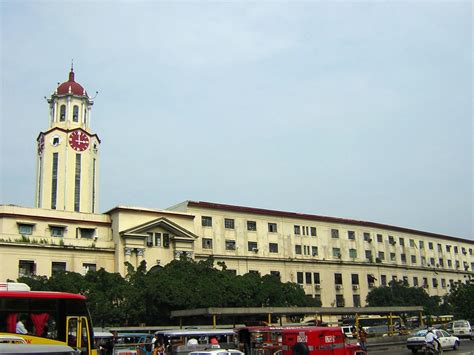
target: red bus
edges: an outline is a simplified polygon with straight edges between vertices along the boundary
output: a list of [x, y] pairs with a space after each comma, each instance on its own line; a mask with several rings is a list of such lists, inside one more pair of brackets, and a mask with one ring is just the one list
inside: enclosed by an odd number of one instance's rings
[[59, 292], [31, 291], [27, 284], [15, 283], [0, 283], [0, 336], [21, 336], [27, 343], [34, 344], [67, 345], [79, 350], [83, 355], [96, 355], [92, 323], [86, 304], [84, 295]]

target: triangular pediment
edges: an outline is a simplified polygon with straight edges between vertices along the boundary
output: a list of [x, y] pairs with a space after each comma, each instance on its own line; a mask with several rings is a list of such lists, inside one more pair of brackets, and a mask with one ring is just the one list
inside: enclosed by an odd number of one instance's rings
[[164, 217], [159, 218], [136, 226], [120, 232], [121, 237], [143, 238], [147, 238], [149, 232], [151, 232], [159, 228], [170, 233], [171, 239], [177, 240], [188, 241], [192, 241], [197, 240], [198, 236], [186, 229], [168, 219]]

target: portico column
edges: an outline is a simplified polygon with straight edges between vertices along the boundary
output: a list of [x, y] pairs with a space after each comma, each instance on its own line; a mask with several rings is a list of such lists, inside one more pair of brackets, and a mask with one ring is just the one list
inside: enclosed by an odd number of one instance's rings
[[141, 263], [144, 259], [144, 253], [145, 249], [143, 248], [138, 248], [136, 249], [137, 255], [137, 267], [139, 267]]
[[125, 262], [126, 262], [130, 263], [132, 248], [126, 247], [124, 249], [125, 258]]

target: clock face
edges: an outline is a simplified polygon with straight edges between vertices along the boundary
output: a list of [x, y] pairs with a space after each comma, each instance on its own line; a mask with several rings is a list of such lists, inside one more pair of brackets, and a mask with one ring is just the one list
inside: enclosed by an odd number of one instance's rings
[[41, 155], [42, 155], [42, 154], [44, 150], [44, 136], [42, 133], [38, 140], [38, 154]]
[[69, 136], [69, 145], [75, 150], [81, 152], [87, 149], [89, 145], [89, 139], [88, 135], [81, 131], [77, 130], [72, 132]]

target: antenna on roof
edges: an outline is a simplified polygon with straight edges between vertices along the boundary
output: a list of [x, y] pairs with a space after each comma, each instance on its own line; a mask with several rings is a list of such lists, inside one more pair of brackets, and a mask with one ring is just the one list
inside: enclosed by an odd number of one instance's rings
[[71, 59], [71, 71], [73, 71], [73, 59]]

